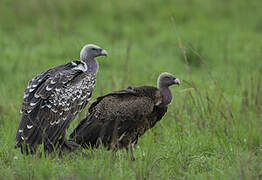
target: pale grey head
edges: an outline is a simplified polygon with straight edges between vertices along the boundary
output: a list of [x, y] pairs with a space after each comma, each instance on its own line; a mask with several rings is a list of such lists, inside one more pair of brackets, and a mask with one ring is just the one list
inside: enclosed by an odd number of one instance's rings
[[96, 45], [92, 44], [88, 44], [86, 45], [82, 48], [82, 49], [80, 53], [80, 60], [82, 61], [86, 61], [95, 59], [96, 57], [103, 56], [107, 56], [107, 51], [103, 49]]
[[158, 88], [166, 88], [170, 86], [175, 84], [180, 85], [180, 80], [173, 75], [169, 73], [165, 72], [163, 73], [162, 73], [159, 75], [157, 83], [158, 83]]
[[163, 96], [162, 96], [163, 98], [161, 104], [163, 105], [167, 105], [172, 101], [173, 97], [172, 93], [168, 87], [175, 84], [180, 85], [180, 80], [173, 75], [169, 73], [165, 72], [163, 73], [161, 73], [158, 78], [157, 85]]

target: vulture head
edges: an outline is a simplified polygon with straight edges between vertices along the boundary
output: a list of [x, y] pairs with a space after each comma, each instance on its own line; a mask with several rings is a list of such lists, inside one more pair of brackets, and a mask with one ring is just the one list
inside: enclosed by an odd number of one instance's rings
[[169, 73], [165, 72], [161, 74], [160, 74], [157, 81], [158, 87], [162, 94], [162, 98], [163, 98], [160, 104], [167, 105], [171, 102], [173, 97], [172, 93], [169, 88], [169, 86], [176, 84], [178, 85], [180, 84], [180, 80], [173, 75]]
[[83, 61], [91, 60], [97, 58], [95, 57], [103, 56], [107, 56], [107, 51], [103, 49], [96, 45], [92, 44], [88, 44], [86, 45], [82, 48], [82, 49], [80, 53], [80, 59]]
[[163, 73], [161, 73], [158, 78], [158, 88], [166, 88], [170, 86], [175, 84], [180, 85], [180, 80], [173, 75], [169, 73], [165, 72]]

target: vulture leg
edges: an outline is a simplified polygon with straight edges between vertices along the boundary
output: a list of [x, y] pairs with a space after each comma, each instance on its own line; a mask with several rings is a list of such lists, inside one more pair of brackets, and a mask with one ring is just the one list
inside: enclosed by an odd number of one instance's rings
[[131, 161], [135, 161], [134, 152], [133, 151], [134, 147], [132, 143], [130, 146], [131, 157]]
[[28, 147], [28, 145], [27, 144], [23, 144], [20, 149], [22, 154], [25, 152], [27, 156], [29, 154]]
[[61, 149], [60, 154], [62, 154], [64, 152], [72, 152], [79, 147], [79, 146], [80, 145], [75, 142], [70, 140], [66, 140], [65, 138], [65, 134], [63, 134], [63, 137], [59, 140], [60, 148], [58, 149]]
[[36, 148], [34, 147], [28, 147], [30, 148], [30, 152], [31, 154], [35, 154], [36, 152]]
[[65, 140], [63, 146], [62, 147], [62, 151], [68, 152], [72, 152], [76, 150], [79, 146], [79, 144], [78, 144], [73, 141], [69, 140]]
[[135, 158], [133, 150], [134, 150], [135, 143], [131, 143], [131, 145], [130, 143], [126, 149], [127, 153], [130, 151], [131, 155], [131, 161], [135, 161]]

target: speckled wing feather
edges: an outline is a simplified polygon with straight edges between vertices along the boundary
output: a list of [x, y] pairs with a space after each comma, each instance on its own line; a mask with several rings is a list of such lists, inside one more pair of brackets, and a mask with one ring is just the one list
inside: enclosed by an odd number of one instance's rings
[[[80, 61], [74, 61], [73, 62], [53, 68], [42, 73], [31, 80], [24, 94], [24, 99], [21, 110], [22, 114], [22, 118], [19, 125], [16, 138], [18, 147], [24, 141], [32, 147], [35, 147], [43, 141], [50, 146], [54, 146], [58, 139], [64, 132], [77, 113], [83, 109], [87, 104], [95, 85], [95, 74], [85, 73], [78, 67], [84, 66]], [[53, 147], [46, 147], [51, 151], [55, 148]]]

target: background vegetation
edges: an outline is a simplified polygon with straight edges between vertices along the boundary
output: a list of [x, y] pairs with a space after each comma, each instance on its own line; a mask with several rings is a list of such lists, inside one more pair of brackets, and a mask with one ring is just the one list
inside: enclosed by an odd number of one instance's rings
[[[262, 0], [197, 0], [145, 0], [141, 1], [127, 0], [112, 0], [106, 1], [96, 0], [47, 0], [43, 1], [39, 0], [1, 0], [0, 5], [0, 179], [61, 179], [70, 177], [78, 179], [238, 179], [262, 179], [262, 36]], [[172, 73], [182, 80], [181, 86], [172, 88], [174, 99], [165, 118], [140, 139], [135, 151], [136, 161], [132, 163], [124, 150], [114, 154], [102, 148], [95, 150], [80, 150], [61, 159], [54, 155], [43, 158], [32, 156], [23, 156], [18, 150], [14, 149], [15, 135], [20, 117], [19, 111], [25, 87], [32, 77], [47, 69], [79, 58], [80, 50], [85, 43], [94, 43], [109, 51], [109, 57], [99, 59], [100, 67], [93, 99], [102, 94], [128, 86], [155, 85], [157, 76], [164, 71]], [[75, 120], [68, 131], [70, 133], [74, 127], [84, 116], [84, 111]]]

